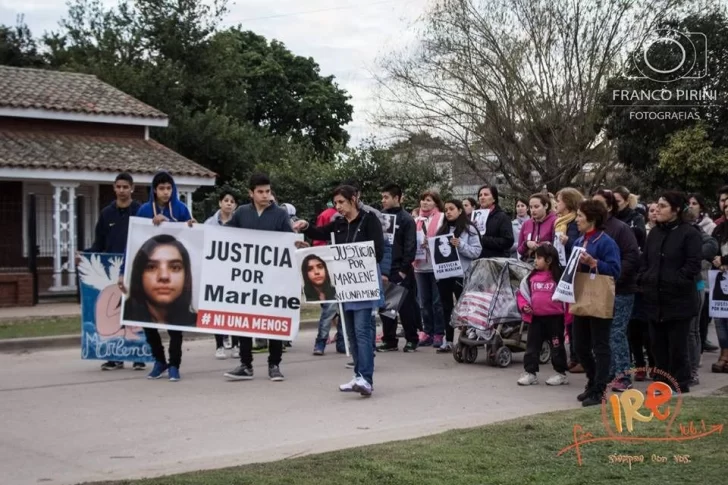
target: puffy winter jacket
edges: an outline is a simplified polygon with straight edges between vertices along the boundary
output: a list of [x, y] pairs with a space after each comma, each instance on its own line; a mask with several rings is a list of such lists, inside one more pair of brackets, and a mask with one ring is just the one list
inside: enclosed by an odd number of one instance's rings
[[481, 258], [504, 257], [508, 258], [510, 255], [510, 250], [514, 242], [514, 237], [511, 222], [509, 217], [497, 204], [492, 210], [488, 217], [486, 224], [486, 232], [481, 238], [482, 251], [480, 256]]

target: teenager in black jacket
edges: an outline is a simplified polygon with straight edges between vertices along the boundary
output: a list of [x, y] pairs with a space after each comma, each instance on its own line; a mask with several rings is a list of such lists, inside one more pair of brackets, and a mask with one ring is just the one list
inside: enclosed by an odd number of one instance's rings
[[[681, 392], [689, 392], [691, 373], [688, 357], [688, 338], [691, 319], [699, 314], [699, 300], [697, 280], [701, 270], [702, 248], [701, 236], [689, 222], [687, 200], [680, 192], [665, 192], [658, 201], [657, 224], [649, 233], [637, 282], [642, 289], [645, 312], [649, 317], [650, 337], [656, 368], [667, 373], [676, 380]], [[673, 387], [673, 383], [656, 373], [655, 378]]]
[[514, 243], [514, 236], [511, 221], [508, 215], [500, 208], [499, 203], [498, 190], [496, 186], [484, 185], [478, 191], [478, 198], [480, 209], [489, 209], [490, 212], [487, 219], [485, 234], [481, 234], [481, 243], [482, 247], [481, 258], [503, 257], [507, 258], [510, 257], [510, 250]]

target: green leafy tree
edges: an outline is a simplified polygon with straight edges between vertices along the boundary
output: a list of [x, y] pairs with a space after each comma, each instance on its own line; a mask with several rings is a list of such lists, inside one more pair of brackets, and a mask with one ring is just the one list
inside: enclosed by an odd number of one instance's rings
[[15, 27], [0, 25], [0, 65], [19, 67], [43, 67], [45, 64], [43, 57], [39, 52], [36, 40], [33, 37], [28, 27], [24, 22], [22, 16], [20, 16]]

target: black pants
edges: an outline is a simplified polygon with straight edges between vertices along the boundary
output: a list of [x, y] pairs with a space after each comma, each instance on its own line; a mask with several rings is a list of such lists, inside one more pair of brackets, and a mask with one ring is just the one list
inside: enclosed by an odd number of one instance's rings
[[437, 281], [437, 285], [443, 310], [444, 323], [445, 327], [445, 340], [448, 342], [453, 342], [454, 336], [454, 328], [450, 323], [455, 304], [455, 300], [459, 300], [463, 290], [463, 278], [449, 278]]
[[[179, 368], [181, 364], [182, 350], [183, 335], [181, 331], [171, 330], [167, 331], [170, 339], [169, 344], [169, 366]], [[164, 347], [158, 330], [153, 328], [144, 328], [146, 339], [151, 348], [152, 354], [157, 362], [167, 364]]]
[[576, 348], [575, 341], [573, 334], [573, 324], [566, 327], [566, 333], [569, 339], [569, 360], [571, 363], [578, 364], [579, 362], [578, 356], [576, 352]]
[[557, 315], [553, 316], [533, 316], [532, 321], [529, 326], [527, 338], [527, 348], [524, 357], [524, 371], [535, 374], [539, 372], [539, 358], [543, 342], [548, 340], [552, 345], [551, 363], [556, 373], [565, 374], [567, 370], [567, 365], [566, 350], [564, 344], [564, 334], [565, 330], [564, 315]]
[[[676, 380], [682, 392], [689, 392], [691, 373], [688, 350], [688, 339], [691, 319], [660, 321], [650, 321], [649, 325], [650, 339], [656, 368], [668, 374]], [[663, 376], [656, 372], [655, 379], [664, 382], [674, 388], [673, 384]]]
[[702, 348], [702, 344], [704, 344], [707, 342], [708, 334], [708, 328], [711, 318], [709, 315], [709, 300], [707, 295], [701, 308], [700, 323], [701, 351], [701, 353], [704, 352], [704, 348]]
[[588, 380], [587, 387], [592, 394], [597, 394], [601, 397], [607, 387], [611, 361], [610, 335], [612, 319], [603, 319], [591, 317], [575, 316], [572, 326], [578, 358], [584, 369]]
[[[224, 339], [225, 335], [219, 334], [215, 334], [216, 348], [220, 348], [224, 347]], [[232, 340], [232, 346], [235, 347], [239, 345], [239, 337], [233, 335]]]
[[[403, 280], [396, 271], [390, 278], [390, 283], [395, 284], [399, 284], [407, 289], [407, 294], [403, 300], [400, 308], [399, 315], [404, 331], [406, 341], [414, 344], [418, 343], [417, 327], [422, 325], [420, 320], [418, 323], [419, 315], [419, 307], [416, 298], [416, 285], [414, 274], [410, 271]], [[382, 342], [386, 345], [394, 347], [398, 346], [398, 339], [396, 335], [397, 319], [380, 315], [383, 333], [382, 338]]]
[[[268, 349], [269, 353], [268, 362], [269, 366], [277, 366], [281, 364], [284, 341], [278, 340], [268, 339]], [[253, 339], [249, 337], [239, 337], [240, 353], [240, 359], [241, 363], [246, 365], [251, 366], [253, 361], [252, 348]]]
[[628, 335], [630, 348], [636, 368], [652, 367], [655, 361], [651, 350], [649, 331], [649, 325], [647, 321], [639, 319], [632, 319], [629, 324], [629, 331]]

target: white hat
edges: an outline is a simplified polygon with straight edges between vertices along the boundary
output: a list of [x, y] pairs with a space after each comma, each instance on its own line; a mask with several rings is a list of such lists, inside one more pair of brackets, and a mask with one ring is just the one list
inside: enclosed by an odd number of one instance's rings
[[281, 207], [287, 210], [289, 217], [295, 217], [296, 215], [296, 208], [291, 204], [287, 203], [283, 203], [282, 205], [281, 203]]

